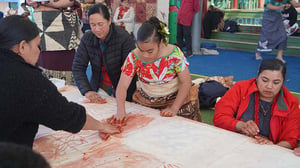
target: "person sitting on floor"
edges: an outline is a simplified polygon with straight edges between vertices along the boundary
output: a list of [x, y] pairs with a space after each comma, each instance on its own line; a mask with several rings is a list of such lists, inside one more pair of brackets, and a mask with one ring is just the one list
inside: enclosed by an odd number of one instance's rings
[[297, 21], [297, 17], [298, 13], [296, 9], [289, 3], [291, 2], [287, 2], [285, 5], [284, 11], [282, 11], [283, 20], [286, 30], [287, 36], [289, 36], [296, 32], [297, 31], [299, 27], [298, 23], [296, 23]]
[[38, 130], [39, 124], [42, 124], [55, 130], [64, 130], [69, 132], [76, 133], [82, 130], [99, 130], [100, 133], [106, 133], [111, 134], [119, 132], [119, 129], [105, 122], [101, 122], [95, 119], [88, 114], [83, 106], [69, 101], [59, 93], [55, 85], [44, 76], [39, 68], [35, 66], [39, 57], [40, 50], [39, 48], [41, 39], [39, 35], [39, 30], [37, 26], [27, 18], [17, 15], [11, 15], [0, 20], [0, 81], [1, 85], [0, 90], [0, 142], [10, 142], [27, 146], [32, 147], [35, 136]]
[[138, 103], [145, 106], [161, 109], [160, 115], [166, 117], [170, 117], [177, 115], [198, 121], [201, 121], [200, 112], [198, 102], [198, 86], [196, 85], [192, 86], [192, 83], [188, 67], [189, 64], [179, 47], [167, 43], [169, 35], [166, 25], [157, 18], [156, 17], [152, 17], [141, 25], [138, 31], [137, 38], [137, 48], [130, 52], [124, 64], [123, 64], [121, 77], [116, 91], [117, 107], [117, 113], [114, 118], [118, 121], [126, 121], [127, 116], [125, 106], [126, 91], [135, 74], [138, 74], [137, 89], [133, 96], [133, 100]]
[[255, 139], [258, 144], [276, 144], [282, 147], [292, 149], [296, 147], [300, 133], [300, 115], [299, 102], [296, 96], [292, 95], [288, 89], [283, 85], [286, 74], [286, 67], [284, 63], [277, 59], [273, 58], [269, 59], [263, 60], [259, 68], [258, 75], [257, 77], [249, 80], [239, 81], [230, 89], [226, 93], [215, 105], [215, 113], [213, 119], [214, 125], [221, 128], [245, 134]]
[[220, 9], [215, 7], [212, 5], [210, 5], [207, 12], [204, 17], [203, 23], [204, 37], [205, 38], [209, 39], [211, 36], [211, 32], [213, 31], [217, 32], [218, 31], [223, 31], [224, 23], [224, 18], [225, 12]]

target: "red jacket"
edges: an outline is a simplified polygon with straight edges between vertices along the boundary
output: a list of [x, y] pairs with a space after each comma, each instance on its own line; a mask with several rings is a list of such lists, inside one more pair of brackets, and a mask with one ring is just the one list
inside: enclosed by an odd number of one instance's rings
[[[283, 86], [281, 90], [275, 99], [273, 106], [274, 106], [270, 122], [270, 139], [273, 143], [277, 143], [281, 141], [286, 141], [290, 143], [293, 149], [297, 146], [297, 142], [300, 137], [300, 116], [299, 103], [298, 98], [290, 93], [287, 88]], [[239, 81], [229, 90], [227, 92], [215, 106], [215, 113], [213, 118], [213, 122], [215, 126], [228, 130], [235, 131], [235, 127], [240, 118], [247, 108], [250, 99], [250, 95], [258, 91], [258, 89], [254, 78], [246, 81]]]

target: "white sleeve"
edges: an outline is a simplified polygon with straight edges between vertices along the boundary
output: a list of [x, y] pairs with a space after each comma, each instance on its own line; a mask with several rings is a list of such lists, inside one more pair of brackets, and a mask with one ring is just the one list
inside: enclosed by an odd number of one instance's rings
[[114, 16], [113, 17], [113, 22], [116, 23], [118, 22], [119, 8], [121, 7], [118, 7], [115, 12]]
[[126, 18], [124, 17], [121, 19], [119, 20], [125, 23], [132, 23], [134, 20], [135, 14], [134, 9], [135, 8], [131, 7], [130, 8], [127, 12], [128, 14]]

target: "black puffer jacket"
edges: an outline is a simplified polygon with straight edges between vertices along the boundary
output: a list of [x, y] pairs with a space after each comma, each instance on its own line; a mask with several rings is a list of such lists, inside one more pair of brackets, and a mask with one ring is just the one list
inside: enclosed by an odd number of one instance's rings
[[[112, 23], [110, 27], [110, 31], [104, 41], [105, 47], [102, 61], [101, 55], [99, 39], [91, 32], [86, 32], [82, 38], [74, 58], [72, 69], [75, 81], [80, 91], [83, 95], [89, 91], [97, 91], [100, 85], [101, 67], [103, 61], [106, 70], [108, 74], [114, 88], [116, 89], [118, 84], [119, 79], [121, 74], [121, 68], [129, 53], [129, 52], [135, 48], [135, 44], [133, 39], [125, 30], [118, 27]], [[135, 91], [136, 77], [135, 77], [132, 82], [127, 92], [127, 101], [131, 101], [133, 92]], [[92, 75], [91, 80], [89, 83], [86, 73], [86, 69], [90, 61], [92, 69]]]

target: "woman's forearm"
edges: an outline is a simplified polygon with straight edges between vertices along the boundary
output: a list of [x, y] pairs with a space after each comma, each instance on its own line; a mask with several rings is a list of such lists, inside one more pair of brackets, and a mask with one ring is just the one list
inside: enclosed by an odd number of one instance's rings
[[174, 110], [178, 111], [181, 107], [186, 99], [187, 95], [188, 96], [190, 89], [192, 85], [192, 83], [190, 75], [188, 68], [182, 71], [182, 72], [178, 74], [179, 82], [179, 89], [175, 100], [171, 107]]
[[99, 127], [100, 122], [92, 117], [88, 114], [86, 114], [86, 121], [82, 129], [83, 130], [98, 130], [100, 126]]
[[283, 6], [276, 6], [271, 4], [267, 4], [267, 7], [266, 5], [267, 9], [272, 10], [282, 10], [283, 8]]
[[300, 7], [300, 3], [295, 1], [296, 0], [293, 0], [289, 2], [293, 5], [293, 7], [297, 8], [295, 7]]
[[171, 107], [173, 109], [177, 111], [179, 110], [185, 101], [187, 96], [188, 96], [190, 88], [191, 88], [192, 83], [180, 83], [180, 85], [176, 98]]
[[54, 0], [50, 0], [48, 4], [44, 5], [46, 6], [54, 8], [64, 8], [73, 6], [74, 2], [74, 0], [60, 0], [56, 1]]
[[127, 90], [132, 80], [132, 77], [130, 77], [126, 75], [123, 73], [121, 73], [121, 75], [116, 91], [116, 95], [117, 109], [117, 113], [124, 113], [122, 114], [126, 113], [125, 110], [125, 103], [127, 95]]
[[125, 103], [127, 94], [126, 90], [122, 90], [122, 89], [118, 87], [116, 94], [117, 110], [118, 113], [125, 113]]

